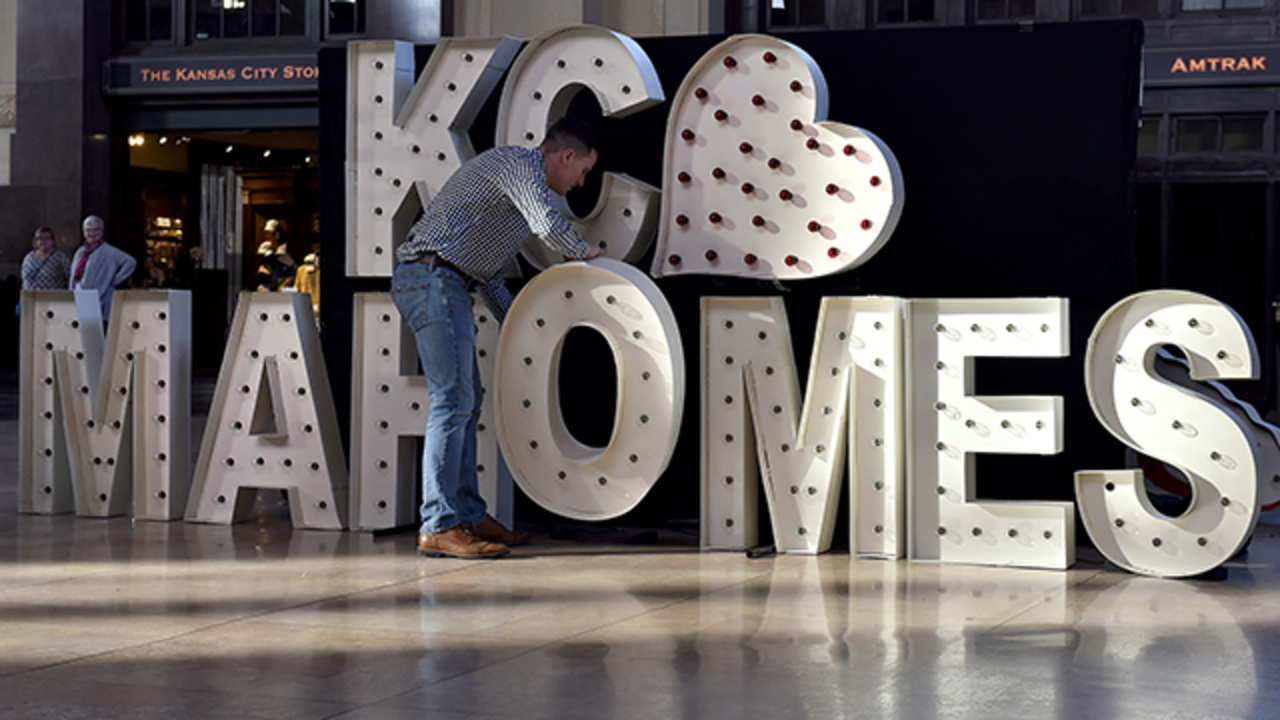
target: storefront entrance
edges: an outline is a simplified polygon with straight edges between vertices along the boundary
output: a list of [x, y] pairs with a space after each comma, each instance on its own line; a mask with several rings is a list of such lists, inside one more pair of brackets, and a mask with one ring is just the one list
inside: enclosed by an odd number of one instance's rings
[[217, 364], [238, 293], [245, 290], [306, 291], [318, 286], [319, 231], [318, 134], [315, 130], [276, 130], [251, 132], [151, 132], [131, 134], [128, 171], [124, 178], [127, 219], [122, 246], [136, 254], [140, 263], [135, 286], [151, 288], [183, 288], [192, 290], [197, 360]]

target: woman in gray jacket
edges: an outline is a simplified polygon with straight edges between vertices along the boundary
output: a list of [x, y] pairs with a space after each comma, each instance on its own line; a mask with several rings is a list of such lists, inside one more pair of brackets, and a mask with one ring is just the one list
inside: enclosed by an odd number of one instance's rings
[[84, 242], [77, 250], [71, 262], [70, 289], [96, 289], [99, 294], [103, 322], [109, 321], [114, 287], [128, 279], [136, 267], [136, 260], [129, 254], [105, 242], [104, 237], [105, 224], [101, 218], [90, 214], [82, 223]]

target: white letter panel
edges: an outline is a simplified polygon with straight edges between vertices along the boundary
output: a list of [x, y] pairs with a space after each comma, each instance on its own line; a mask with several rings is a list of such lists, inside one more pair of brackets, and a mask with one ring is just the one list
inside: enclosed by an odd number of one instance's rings
[[658, 228], [658, 249], [652, 265], [652, 275], [707, 274], [790, 280], [818, 277], [848, 271], [866, 262], [889, 240], [898, 220], [904, 199], [901, 170], [888, 146], [868, 131], [826, 119], [828, 101], [826, 80], [813, 58], [797, 46], [766, 36], [744, 35], [729, 38], [705, 54], [684, 79], [669, 115], [665, 145], [662, 216]]
[[[401, 319], [389, 293], [359, 293], [354, 298], [351, 470], [352, 528], [372, 530], [418, 524], [417, 490], [421, 483], [420, 466], [422, 448], [417, 439], [424, 436], [430, 402], [426, 378], [419, 373], [415, 340]], [[477, 469], [479, 490], [493, 516], [509, 527], [513, 518], [513, 482], [498, 449], [494, 422], [494, 393], [486, 391], [477, 433]], [[474, 312], [478, 330], [476, 343], [482, 386], [492, 389], [499, 327], [477, 294]]]
[[1067, 302], [1062, 299], [989, 299], [913, 300], [908, 305], [910, 375], [909, 396], [912, 436], [909, 513], [911, 526], [910, 557], [947, 562], [1065, 569], [1074, 563], [1074, 505], [1068, 502], [1044, 503], [975, 500], [974, 455], [980, 452], [1047, 455], [1062, 452], [1062, 397], [973, 396], [974, 374], [973, 357], [1066, 357], [1069, 334]]
[[[849, 459], [854, 486], [851, 543], [858, 553], [896, 557], [900, 543], [903, 501], [899, 488], [902, 475], [901, 418], [900, 301], [890, 298], [825, 298], [822, 308], [802, 408], [789, 329], [781, 298], [703, 298], [703, 548], [738, 549], [755, 543], [757, 532], [753, 501], [757, 471], [763, 473], [777, 551], [812, 554], [828, 550], [833, 532], [847, 441], [856, 444]], [[850, 409], [856, 414], [846, 436]]]
[[249, 488], [273, 488], [287, 491], [293, 527], [336, 530], [345, 527], [348, 480], [345, 458], [310, 298], [300, 293], [241, 293], [208, 418], [186, 515], [188, 521], [227, 524], [246, 519], [254, 496]]
[[[579, 520], [607, 520], [634, 509], [665, 470], [677, 440], [684, 400], [684, 360], [679, 331], [669, 305], [652, 280], [634, 267], [612, 259], [598, 258], [587, 263], [573, 262], [546, 269], [523, 288], [506, 317], [499, 340], [496, 376], [496, 414], [501, 449], [516, 481], [531, 498], [550, 511]], [[559, 362], [564, 336], [575, 326], [599, 331], [612, 348], [617, 371], [618, 400], [610, 443], [604, 448], [586, 446], [569, 433], [560, 410]], [[574, 393], [590, 392], [590, 388], [575, 388]]]
[[191, 292], [177, 291], [121, 291], [116, 295], [104, 353], [97, 357], [72, 350], [56, 351], [77, 514], [102, 517], [127, 513], [132, 499], [134, 518], [154, 520], [181, 519], [187, 500], [190, 475], [190, 432]]
[[[66, 424], [59, 387], [68, 383], [60, 380], [55, 365], [55, 354], [64, 351], [83, 359], [93, 355], [100, 361], [103, 349], [102, 321], [96, 291], [23, 291], [21, 310], [19, 445], [19, 508], [22, 513], [57, 514], [70, 512], [75, 508], [65, 431]], [[88, 378], [96, 388], [98, 377]]]
[[466, 131], [522, 45], [518, 39], [504, 37], [476, 39], [445, 38], [435, 47], [423, 73], [415, 85], [413, 45], [404, 42], [376, 41], [351, 42], [348, 46], [348, 76], [347, 219], [348, 235], [347, 274], [353, 276], [390, 276], [393, 269], [392, 250], [403, 238], [417, 214], [457, 168], [475, 154]]
[[1170, 518], [1155, 510], [1147, 497], [1140, 471], [1077, 472], [1076, 489], [1085, 526], [1098, 549], [1110, 560], [1134, 573], [1183, 578], [1213, 569], [1236, 553], [1251, 536], [1259, 515], [1258, 481], [1269, 481], [1275, 468], [1262, 468], [1258, 441], [1239, 413], [1205, 395], [1160, 378], [1155, 371], [1156, 352], [1167, 345], [1180, 349], [1188, 360], [1193, 381], [1257, 377], [1258, 353], [1247, 327], [1230, 308], [1204, 295], [1167, 290], [1135, 294], [1114, 306], [1097, 322], [1086, 353], [1086, 386], [1095, 415], [1112, 434], [1133, 449], [1176, 465], [1192, 483], [1192, 505], [1180, 518]]
[[[584, 88], [593, 93], [605, 117], [625, 117], [663, 102], [665, 98], [656, 70], [644, 50], [629, 37], [603, 28], [583, 25], [555, 29], [533, 39], [516, 60], [504, 87], [498, 117], [496, 143], [535, 147], [543, 141], [547, 127], [565, 115], [573, 97]], [[601, 195], [593, 211], [584, 218], [576, 219], [563, 201], [560, 208], [588, 242], [599, 248], [602, 256], [635, 262], [645, 253], [652, 239], [660, 207], [660, 190], [623, 173], [605, 173]], [[562, 260], [549, 251], [535, 237], [530, 239], [523, 254], [539, 270]]]

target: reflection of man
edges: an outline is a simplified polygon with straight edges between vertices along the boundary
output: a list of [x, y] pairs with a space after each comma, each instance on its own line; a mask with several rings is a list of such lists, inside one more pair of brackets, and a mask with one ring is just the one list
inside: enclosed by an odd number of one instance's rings
[[508, 546], [528, 543], [529, 533], [508, 530], [490, 516], [478, 491], [476, 463], [476, 429], [483, 396], [475, 354], [475, 330], [470, 291], [477, 288], [500, 321], [512, 301], [503, 281], [503, 273], [531, 232], [564, 257], [591, 258], [598, 253], [586, 244], [557, 208], [552, 193], [563, 195], [580, 185], [598, 160], [593, 131], [583, 122], [566, 117], [553, 125], [539, 148], [500, 146], [484, 152], [464, 165], [446, 182], [397, 251], [398, 264], [392, 281], [392, 296], [403, 318], [413, 331], [431, 397], [423, 462], [423, 497], [418, 552], [425, 555], [470, 558], [498, 557], [509, 553]]
[[82, 228], [84, 243], [77, 249], [71, 263], [70, 289], [93, 289], [98, 291], [103, 321], [109, 320], [114, 288], [129, 278], [136, 266], [136, 260], [129, 254], [105, 242], [104, 237], [105, 224], [101, 218], [92, 214], [83, 221]]

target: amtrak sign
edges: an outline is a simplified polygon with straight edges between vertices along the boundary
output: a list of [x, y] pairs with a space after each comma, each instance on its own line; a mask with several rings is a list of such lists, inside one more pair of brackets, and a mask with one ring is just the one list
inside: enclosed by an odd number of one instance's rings
[[1249, 84], [1271, 84], [1280, 80], [1280, 45], [1268, 45], [1223, 47], [1169, 48], [1146, 49], [1144, 82], [1150, 86]]

